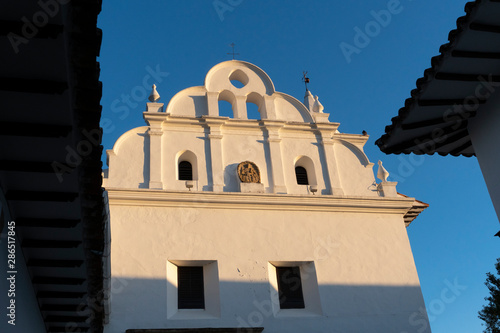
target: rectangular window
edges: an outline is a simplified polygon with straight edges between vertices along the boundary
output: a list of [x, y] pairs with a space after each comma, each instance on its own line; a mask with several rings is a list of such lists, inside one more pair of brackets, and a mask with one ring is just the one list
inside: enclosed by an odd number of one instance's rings
[[204, 291], [203, 266], [178, 266], [178, 270], [177, 274], [178, 280], [178, 309], [205, 309]]
[[280, 307], [282, 309], [301, 309], [305, 308], [303, 293], [302, 288], [302, 284], [300, 274], [300, 270], [299, 266], [294, 266], [292, 267], [276, 267], [277, 278]]

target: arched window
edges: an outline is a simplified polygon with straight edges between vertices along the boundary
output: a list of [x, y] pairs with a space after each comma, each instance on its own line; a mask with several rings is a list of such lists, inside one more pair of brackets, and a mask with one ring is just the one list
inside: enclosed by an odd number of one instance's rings
[[260, 120], [261, 118], [260, 111], [259, 113], [258, 107], [255, 103], [249, 102], [246, 103], [247, 111], [247, 119]]
[[259, 120], [262, 119], [266, 118], [265, 113], [263, 116], [260, 112], [265, 110], [264, 103], [264, 98], [256, 92], [251, 92], [253, 93], [248, 94], [246, 101], [247, 119]]
[[179, 174], [178, 175], [178, 179], [181, 180], [193, 180], [193, 176], [192, 167], [191, 163], [187, 161], [182, 161], [179, 163], [178, 170]]
[[219, 116], [225, 117], [234, 118], [234, 114], [233, 112], [232, 105], [230, 102], [223, 100], [219, 100], [218, 102], [219, 112]]
[[307, 172], [305, 168], [300, 166], [296, 166], [298, 167], [295, 167], [295, 171], [297, 183], [299, 185], [309, 185], [308, 177]]
[[219, 116], [227, 117], [232, 118], [236, 118], [237, 114], [235, 113], [236, 109], [236, 98], [233, 92], [226, 90], [224, 90], [218, 94], [218, 102]]

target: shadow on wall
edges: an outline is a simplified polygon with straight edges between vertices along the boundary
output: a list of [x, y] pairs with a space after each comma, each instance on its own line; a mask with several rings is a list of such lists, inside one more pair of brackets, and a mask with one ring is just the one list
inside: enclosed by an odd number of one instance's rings
[[[262, 144], [264, 152], [264, 155], [265, 161], [270, 161], [270, 163], [265, 163], [267, 178], [267, 184], [274, 184], [274, 182], [272, 178], [273, 173], [272, 170], [272, 162], [269, 145], [267, 141], [269, 138], [268, 132], [266, 129], [263, 133], [264, 140], [257, 140], [257, 142]], [[272, 193], [272, 189], [270, 185], [265, 188], [266, 193]], [[265, 183], [263, 179], [261, 179], [261, 183]], [[261, 178], [262, 176], [262, 171], [261, 173]]]
[[144, 141], [143, 148], [144, 159], [143, 176], [144, 181], [143, 183], [139, 183], [139, 188], [149, 188], [150, 174], [149, 175], [150, 169], [150, 138], [148, 134], [144, 134], [137, 134], [142, 137]]
[[328, 195], [332, 194], [329, 189], [331, 188], [330, 176], [329, 173], [326, 160], [325, 157], [325, 153], [323, 145], [321, 143], [321, 138], [317, 136], [316, 138], [317, 142], [312, 144], [313, 145], [317, 147], [319, 156], [320, 158], [321, 172], [321, 176], [322, 174], [325, 185], [325, 189], [321, 190], [321, 194], [324, 195]]
[[206, 96], [195, 96], [191, 95], [189, 96], [193, 101], [195, 113], [195, 117], [200, 117], [208, 114], [207, 105], [207, 100]]
[[[274, 314], [271, 298], [272, 288], [269, 283], [255, 283], [224, 281], [219, 281], [220, 299], [220, 316], [215, 318], [195, 318], [189, 315], [183, 319], [167, 319], [167, 288], [171, 288], [166, 279], [120, 278], [112, 278], [111, 291], [112, 297], [110, 323], [104, 327], [107, 333], [123, 332], [127, 329], [196, 328], [205, 327], [264, 327], [264, 333], [276, 333], [280, 332], [339, 333], [352, 332], [377, 333], [381, 332], [392, 333], [430, 333], [430, 328], [424, 308], [422, 295], [419, 287], [370, 285], [319, 285], [320, 304], [322, 314], [301, 313], [302, 309], [294, 309], [295, 315]], [[243, 279], [248, 272], [242, 271], [237, 274]]]
[[366, 167], [370, 162], [365, 154], [357, 147], [351, 143], [346, 141], [341, 141], [342, 145], [351, 151], [353, 155], [355, 155], [358, 160], [360, 164]]
[[[203, 139], [204, 141], [205, 163], [206, 167], [207, 181], [208, 184], [213, 184], [213, 176], [211, 171], [212, 169], [212, 162], [211, 155], [210, 140], [208, 137], [209, 133], [209, 129], [205, 129], [205, 137], [198, 137], [198, 139]], [[202, 189], [204, 191], [211, 191], [212, 189], [211, 185], [204, 185]]]
[[238, 163], [232, 163], [234, 164], [227, 165], [224, 171], [224, 184], [223, 191], [226, 192], [239, 192], [239, 181], [238, 177], [237, 172]]

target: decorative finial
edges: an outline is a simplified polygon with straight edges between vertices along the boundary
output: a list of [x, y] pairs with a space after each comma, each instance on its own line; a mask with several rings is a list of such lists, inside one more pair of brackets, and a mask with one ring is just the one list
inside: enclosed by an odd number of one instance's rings
[[156, 85], [154, 83], [152, 86], [152, 91], [149, 97], [148, 98], [150, 102], [157, 102], [160, 98], [160, 96], [156, 89]]
[[305, 84], [306, 91], [308, 91], [308, 89], [307, 85], [310, 81], [310, 80], [307, 76], [308, 71], [307, 73], [307, 71], [303, 71], [303, 76], [302, 80]]
[[379, 160], [378, 163], [379, 167], [378, 169], [377, 176], [383, 183], [387, 182], [387, 179], [389, 175], [389, 172], [383, 167], [382, 163], [383, 162]]
[[239, 53], [235, 53], [235, 45], [236, 44], [232, 43], [228, 45], [232, 47], [232, 51], [231, 53], [227, 53], [228, 55], [232, 55], [233, 60], [235, 60], [235, 55], [239, 55]]
[[317, 94], [315, 97], [314, 95], [315, 102], [314, 100], [313, 108], [313, 112], [323, 113], [324, 107], [319, 101]]

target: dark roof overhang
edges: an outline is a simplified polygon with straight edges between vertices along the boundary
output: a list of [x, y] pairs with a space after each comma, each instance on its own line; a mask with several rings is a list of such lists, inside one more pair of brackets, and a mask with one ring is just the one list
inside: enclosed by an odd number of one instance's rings
[[12, 219], [16, 222], [17, 240], [22, 250], [42, 316], [48, 332], [103, 332], [103, 253], [105, 249], [105, 224], [107, 217], [101, 184], [101, 154], [100, 103], [102, 88], [99, 78], [99, 63], [95, 61], [100, 49], [101, 31], [97, 27], [97, 17], [101, 9], [101, 0], [74, 0], [61, 3], [55, 0], [52, 7], [40, 6], [42, 2], [21, 0], [4, 2], [0, 14], [0, 37], [3, 47], [0, 57], [0, 152], [0, 188], [4, 193]]
[[[415, 200], [412, 206], [404, 216], [404, 219], [405, 227], [408, 227], [423, 211], [429, 207], [429, 204], [426, 203], [415, 199]], [[399, 193], [397, 195], [408, 198], [409, 197], [403, 194]]]
[[493, 93], [500, 85], [500, 0], [477, 0], [466, 4], [465, 9], [466, 15], [457, 19], [457, 28], [449, 33], [449, 43], [440, 46], [440, 55], [431, 58], [432, 67], [424, 71], [424, 76], [416, 81], [417, 88], [411, 91], [411, 98], [407, 99], [396, 117], [392, 118], [392, 124], [385, 128], [385, 134], [375, 142], [384, 153], [407, 154], [411, 153], [420, 154], [461, 155], [469, 157], [475, 155], [468, 129], [469, 119], [475, 116]]

